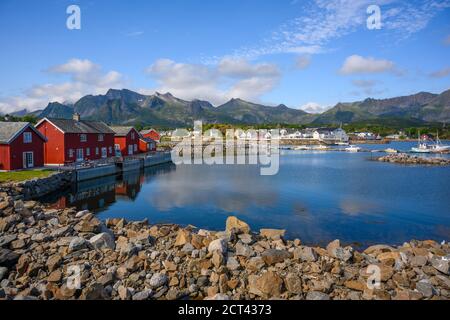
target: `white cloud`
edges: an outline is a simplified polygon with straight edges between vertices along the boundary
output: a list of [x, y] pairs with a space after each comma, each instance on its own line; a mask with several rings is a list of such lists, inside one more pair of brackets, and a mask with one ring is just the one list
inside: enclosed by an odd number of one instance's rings
[[319, 104], [319, 103], [314, 102], [310, 102], [300, 107], [300, 109], [309, 113], [317, 114], [322, 113], [330, 109], [330, 107], [324, 106]]
[[[263, 38], [259, 43], [237, 49], [233, 52], [233, 56], [251, 59], [266, 55], [285, 53], [303, 53], [314, 54], [327, 51], [327, 45], [333, 40], [338, 39], [351, 33], [357, 31], [365, 30], [368, 16], [366, 10], [368, 6], [374, 4], [373, 0], [325, 0], [299, 1], [293, 0], [299, 12], [297, 17], [282, 24], [272, 32], [270, 37]], [[440, 12], [446, 8], [450, 7], [450, 0], [423, 0], [418, 3], [414, 2], [398, 0], [379, 0], [374, 3], [382, 8], [382, 28], [388, 36], [392, 35], [391, 42], [407, 38], [413, 34], [427, 27], [430, 21]]]
[[0, 99], [0, 112], [5, 113], [10, 113], [19, 110], [25, 109], [32, 111], [45, 108], [48, 103], [55, 101], [62, 103], [65, 102], [74, 102], [83, 96], [89, 94], [104, 94], [109, 88], [121, 88], [126, 85], [122, 75], [116, 71], [102, 72], [102, 67], [89, 60], [72, 59], [63, 64], [51, 67], [46, 71], [50, 74], [69, 77], [69, 80], [61, 83], [50, 83], [32, 86], [23, 92], [23, 94], [17, 96], [7, 97]]
[[343, 65], [340, 70], [340, 73], [345, 75], [354, 74], [368, 74], [377, 73], [390, 72], [395, 71], [394, 67], [395, 67], [394, 63], [388, 60], [378, 60], [374, 58], [370, 57], [366, 58], [358, 55], [354, 55], [347, 57]]
[[450, 67], [446, 67], [446, 68], [441, 69], [434, 72], [430, 73], [430, 77], [437, 78], [442, 78], [446, 77], [450, 75]]
[[222, 104], [232, 98], [240, 98], [250, 100], [258, 100], [261, 96], [270, 91], [276, 86], [281, 76], [281, 73], [276, 65], [265, 63], [252, 64], [243, 59], [223, 58], [217, 65], [209, 66], [198, 64], [178, 63], [168, 59], [160, 59], [146, 69], [146, 72], [155, 79], [158, 84], [158, 88], [150, 90], [140, 90], [148, 93], [156, 91], [163, 92], [170, 92], [174, 95], [186, 100], [199, 99], [207, 100], [216, 105]]
[[311, 57], [308, 55], [302, 55], [298, 57], [297, 56], [296, 63], [296, 68], [302, 70], [307, 68], [311, 63]]

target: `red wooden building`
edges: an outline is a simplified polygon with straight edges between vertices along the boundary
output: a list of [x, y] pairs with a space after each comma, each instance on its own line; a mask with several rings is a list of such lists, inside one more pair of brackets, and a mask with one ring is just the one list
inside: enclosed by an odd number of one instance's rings
[[153, 152], [157, 150], [157, 142], [149, 138], [140, 137], [139, 142], [139, 149], [141, 153]]
[[156, 142], [160, 142], [160, 138], [161, 138], [159, 133], [154, 129], [147, 129], [149, 130], [144, 130], [140, 132], [141, 136], [145, 138], [149, 138]]
[[115, 133], [114, 141], [115, 145], [116, 154], [120, 154], [122, 156], [129, 156], [140, 153], [139, 143], [140, 137], [139, 132], [135, 128], [131, 127], [110, 127]]
[[28, 122], [0, 122], [0, 170], [17, 170], [38, 167], [42, 167], [44, 164], [44, 145], [46, 138]]
[[114, 156], [114, 138], [115, 132], [104, 123], [97, 121], [89, 121], [81, 120], [79, 115], [75, 114], [73, 119], [55, 119], [43, 118], [35, 127], [48, 139], [44, 146], [44, 158], [45, 164], [52, 165], [70, 164], [70, 163], [102, 159]]

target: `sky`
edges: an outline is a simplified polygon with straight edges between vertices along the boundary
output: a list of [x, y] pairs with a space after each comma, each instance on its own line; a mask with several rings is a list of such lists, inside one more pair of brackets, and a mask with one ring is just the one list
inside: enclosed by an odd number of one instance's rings
[[[340, 102], [358, 101], [367, 98], [386, 98], [425, 91], [439, 93], [450, 88], [450, 0], [403, 1], [399, 0], [344, 0], [336, 1], [314, 0], [143, 0], [124, 1], [117, 0], [0, 0], [0, 112], [7, 113], [23, 109], [32, 110], [44, 109], [49, 102], [72, 102], [87, 94], [105, 94], [109, 88], [134, 90], [146, 94], [170, 92], [179, 98], [208, 100], [217, 106], [233, 98], [271, 105], [283, 104], [310, 112], [321, 112]], [[67, 22], [78, 21], [68, 7], [76, 4], [80, 11], [80, 29], [68, 29]]]

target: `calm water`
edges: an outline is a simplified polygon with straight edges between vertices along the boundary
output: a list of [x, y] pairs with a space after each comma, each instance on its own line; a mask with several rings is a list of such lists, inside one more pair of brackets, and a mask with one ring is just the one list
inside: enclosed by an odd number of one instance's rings
[[[413, 239], [450, 240], [450, 167], [433, 167], [405, 166], [369, 161], [371, 153], [354, 154], [339, 152], [283, 151], [280, 161], [280, 170], [277, 176], [260, 176], [258, 166], [180, 166], [168, 165], [147, 169], [143, 172], [127, 173], [120, 177], [110, 177], [81, 183], [73, 189], [46, 199], [58, 206], [75, 206], [80, 209], [94, 209], [102, 219], [117, 217], [133, 220], [148, 218], [151, 223], [176, 223], [184, 225], [192, 224], [200, 228], [223, 230], [227, 216], [235, 215], [249, 223], [254, 230], [264, 227], [286, 229], [289, 238], [299, 238], [307, 244], [324, 244], [336, 238], [348, 243], [364, 246], [376, 243], [390, 243], [394, 244]], [[391, 143], [389, 147], [406, 150], [415, 143]], [[383, 149], [389, 146], [368, 145], [363, 148]]]

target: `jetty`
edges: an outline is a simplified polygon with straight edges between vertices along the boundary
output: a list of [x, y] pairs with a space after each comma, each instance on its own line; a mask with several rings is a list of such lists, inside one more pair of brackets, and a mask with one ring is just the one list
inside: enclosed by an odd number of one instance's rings
[[439, 166], [450, 165], [450, 159], [433, 157], [433, 158], [429, 157], [429, 158], [414, 156], [403, 153], [398, 154], [391, 154], [381, 157], [380, 157], [375, 160], [382, 162], [386, 162], [402, 164], [421, 165], [434, 165]]

